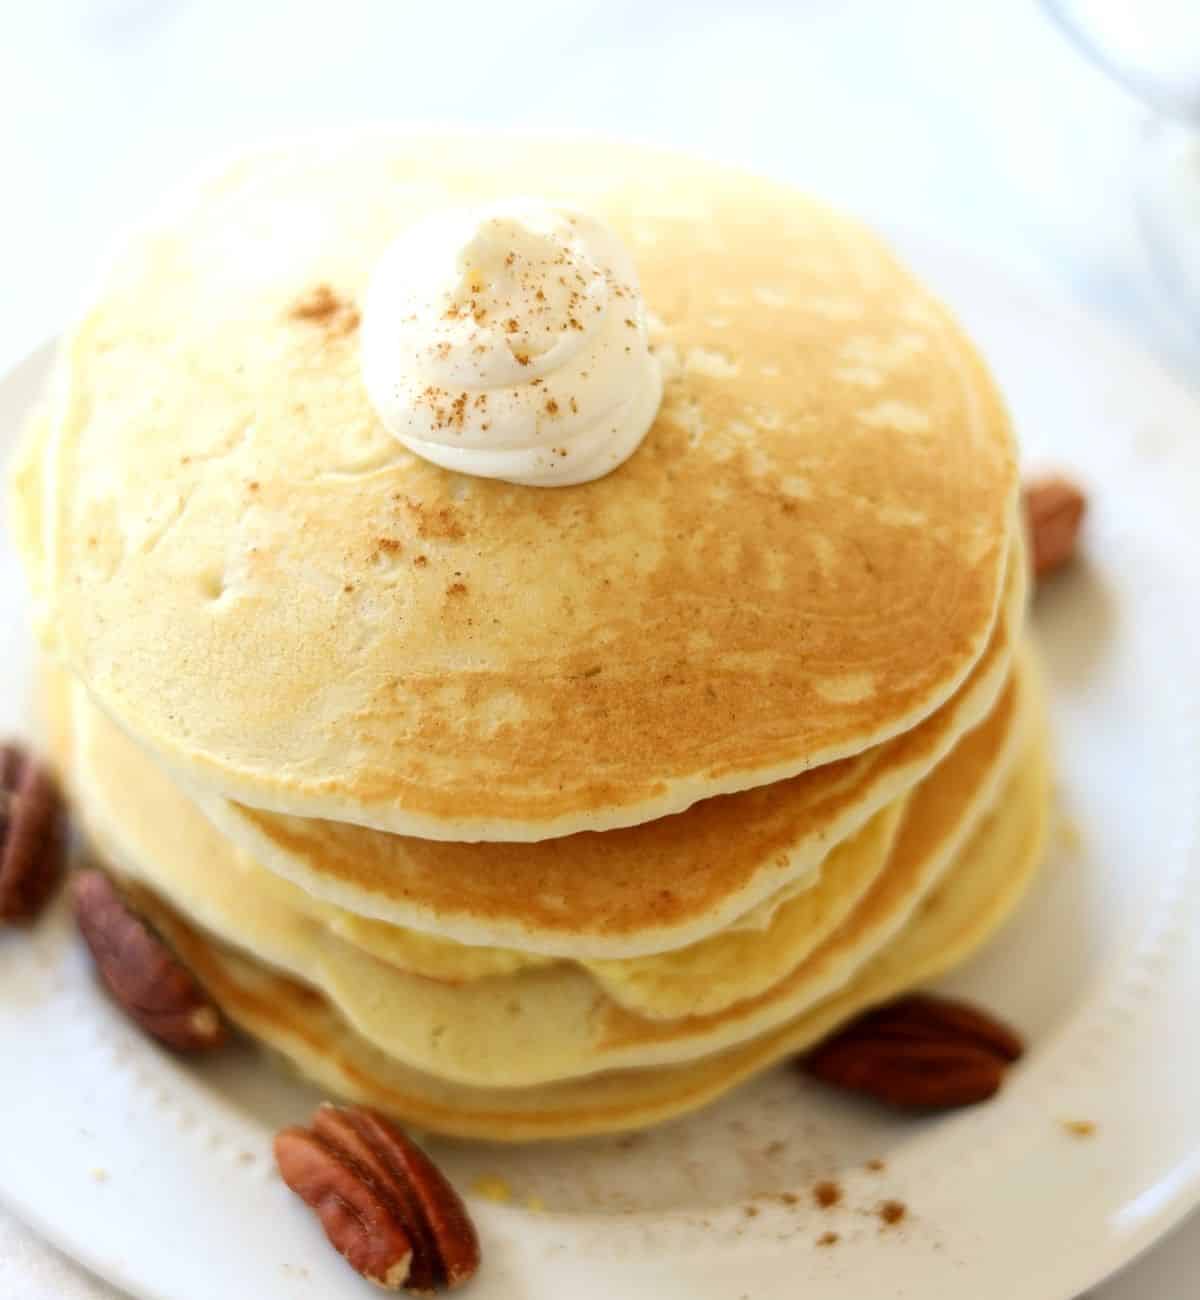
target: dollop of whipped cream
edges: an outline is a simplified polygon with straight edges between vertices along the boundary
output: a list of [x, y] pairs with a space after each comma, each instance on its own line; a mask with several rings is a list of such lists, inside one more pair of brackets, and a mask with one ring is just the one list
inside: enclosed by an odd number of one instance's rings
[[662, 397], [662, 370], [648, 346], [646, 314], [632, 258], [604, 224], [582, 213], [530, 199], [513, 199], [480, 208], [441, 210], [403, 232], [386, 251], [373, 272], [365, 299], [361, 338], [363, 379], [370, 399], [386, 428], [414, 453], [450, 470], [532, 486], [565, 486], [600, 478], [631, 457], [653, 422]]

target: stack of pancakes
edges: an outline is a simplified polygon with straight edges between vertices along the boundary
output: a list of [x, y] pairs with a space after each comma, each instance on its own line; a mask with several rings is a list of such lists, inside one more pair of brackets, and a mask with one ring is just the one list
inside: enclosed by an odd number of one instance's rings
[[[645, 1125], [689, 1109], [827, 1034], [855, 1012], [936, 975], [975, 949], [1011, 910], [1039, 859], [1047, 798], [1042, 701], [1025, 634], [1027, 584], [1011, 427], [990, 377], [955, 322], [865, 230], [783, 187], [680, 158], [604, 144], [369, 132], [256, 153], [188, 188], [124, 245], [62, 348], [49, 394], [29, 429], [14, 479], [18, 527], [46, 647], [53, 744], [92, 844], [232, 1019], [334, 1093], [368, 1102], [429, 1130], [502, 1139], [555, 1137]], [[411, 456], [378, 423], [359, 378], [357, 307], [374, 263], [397, 232], [438, 205], [540, 193], [598, 215], [635, 253], [666, 383], [659, 417], [637, 454], [608, 477], [577, 487], [541, 490], [455, 474]]]

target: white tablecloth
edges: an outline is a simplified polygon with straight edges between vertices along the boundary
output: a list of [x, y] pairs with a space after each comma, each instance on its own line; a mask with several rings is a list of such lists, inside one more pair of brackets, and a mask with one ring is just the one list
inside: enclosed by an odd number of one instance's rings
[[[1141, 108], [1078, 57], [1030, 0], [742, 0], [736, 7], [722, 0], [527, 0], [416, 4], [392, 0], [339, 0], [335, 5], [283, 0], [57, 0], [6, 7], [0, 49], [0, 119], [5, 125], [4, 201], [0, 203], [0, 362], [12, 361], [65, 319], [107, 238], [195, 159], [267, 132], [377, 117], [582, 127], [658, 139], [786, 176], [881, 223], [932, 231], [1033, 277], [1049, 277], [1133, 334], [1189, 383], [1200, 373], [1200, 323], [1177, 319], [1149, 268], [1134, 213], [1133, 170], [1146, 122]], [[0, 1296], [7, 1300], [109, 1300], [115, 1293], [84, 1275], [0, 1211]], [[1183, 1300], [1196, 1294], [1200, 1266], [1200, 1221], [1193, 1221], [1131, 1270], [1092, 1294], [1100, 1300]]]

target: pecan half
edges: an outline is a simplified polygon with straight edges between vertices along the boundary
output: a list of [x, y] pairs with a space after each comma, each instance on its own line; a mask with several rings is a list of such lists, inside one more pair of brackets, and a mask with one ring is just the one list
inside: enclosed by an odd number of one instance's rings
[[912, 995], [864, 1014], [819, 1046], [804, 1060], [807, 1071], [823, 1082], [841, 1089], [863, 1093], [891, 1106], [913, 1109], [950, 1109], [979, 1103], [993, 1096], [1003, 1084], [1006, 1067], [1021, 1057], [1024, 1048], [1017, 1034], [995, 1018], [967, 1003], [928, 995]]
[[1032, 561], [1035, 577], [1042, 578], [1066, 565], [1074, 555], [1077, 540], [1086, 508], [1086, 497], [1077, 486], [1062, 477], [1046, 477], [1028, 481], [1023, 488], [1024, 507], [1032, 546]]
[[471, 1278], [478, 1268], [480, 1255], [477, 1233], [459, 1196], [426, 1154], [392, 1123], [367, 1108], [321, 1105], [309, 1129], [294, 1126], [278, 1133], [274, 1145], [277, 1164], [285, 1183], [315, 1210], [332, 1245], [360, 1275], [381, 1286], [424, 1294], [443, 1286], [455, 1287]]
[[0, 922], [22, 922], [32, 920], [44, 905], [62, 874], [67, 842], [65, 809], [55, 781], [48, 769], [24, 749], [14, 744], [0, 745]]
[[76, 878], [74, 896], [77, 922], [105, 985], [117, 1004], [146, 1032], [177, 1052], [198, 1053], [223, 1044], [227, 1032], [218, 1010], [197, 981], [171, 951], [127, 905], [111, 881], [101, 870], [85, 870]]

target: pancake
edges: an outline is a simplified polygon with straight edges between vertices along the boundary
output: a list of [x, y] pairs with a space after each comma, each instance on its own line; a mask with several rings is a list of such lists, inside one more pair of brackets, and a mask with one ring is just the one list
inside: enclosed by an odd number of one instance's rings
[[[903, 813], [904, 797], [881, 809], [853, 835], [837, 844], [821, 865], [820, 879], [813, 885], [807, 878], [774, 894], [725, 929], [679, 949], [608, 961], [577, 961], [615, 1002], [640, 1015], [666, 1019], [689, 1013], [714, 1012], [770, 987], [841, 924], [885, 866]], [[234, 857], [242, 871], [253, 874], [253, 887], [326, 926], [334, 934], [390, 966], [422, 978], [452, 984], [535, 969], [566, 960], [512, 949], [462, 944], [418, 931], [367, 919], [321, 901], [256, 864], [243, 853]]]
[[[531, 840], [633, 825], [863, 752], [913, 728], [956, 693], [985, 649], [995, 618], [1015, 516], [1017, 480], [1009, 422], [989, 374], [955, 322], [866, 230], [778, 184], [657, 152], [607, 144], [376, 131], [260, 152], [191, 187], [112, 258], [90, 308], [64, 342], [48, 440], [45, 587], [62, 654], [105, 710], [190, 783], [254, 807], [441, 840]], [[355, 320], [370, 269], [396, 232], [439, 205], [547, 188], [609, 223], [634, 252], [667, 375], [663, 408], [638, 453], [605, 479], [548, 491], [456, 475], [414, 458], [383, 430], [361, 386]], [[295, 308], [323, 285], [337, 307], [318, 320]]]
[[[89, 714], [75, 720], [77, 767], [72, 776], [88, 834], [123, 873], [142, 880], [221, 939], [311, 984], [328, 996], [356, 1029], [386, 1053], [424, 1072], [474, 1086], [522, 1087], [617, 1068], [669, 1064], [709, 1054], [776, 1027], [847, 982], [858, 968], [893, 937], [937, 880], [992, 803], [1015, 756], [1031, 705], [1024, 657], [1021, 671], [1011, 680], [986, 722], [967, 734], [909, 798], [884, 869], [843, 923], [780, 980], [716, 1013], [656, 1021], [633, 1015], [604, 994], [585, 970], [564, 964], [450, 987], [409, 975], [345, 943], [305, 913], [287, 911], [274, 891], [257, 891], [252, 876], [239, 869], [225, 842], [182, 794], [136, 781], [129, 796], [131, 771], [87, 745]], [[791, 940], [784, 906], [753, 944], [740, 944], [744, 964], [728, 963], [723, 976], [738, 994], [737, 979], [752, 980], [757, 961], [788, 968], [773, 946]]]
[[845, 923], [888, 865], [903, 820], [907, 796], [888, 804], [855, 834], [837, 845], [822, 862], [819, 882], [811, 888], [771, 899], [724, 930], [687, 947], [641, 957], [579, 963], [614, 1004], [641, 1017], [670, 1020], [688, 1016], [714, 1015], [747, 999], [766, 993], [798, 966]]
[[728, 1051], [682, 1065], [658, 1069], [618, 1071], [531, 1089], [477, 1089], [442, 1081], [395, 1062], [354, 1031], [327, 1000], [309, 988], [213, 942], [146, 890], [138, 899], [231, 1020], [330, 1093], [376, 1107], [420, 1129], [452, 1136], [509, 1142], [567, 1138], [646, 1127], [694, 1110], [782, 1059], [808, 1049], [858, 1013], [935, 978], [973, 954], [1005, 920], [1020, 899], [1043, 855], [1049, 791], [1044, 735], [1040, 729], [1030, 739], [999, 800], [941, 882], [898, 937], [839, 992], [777, 1030]]
[[[622, 830], [571, 836], [534, 844], [454, 844], [390, 835], [347, 824], [266, 814], [192, 790], [208, 816], [257, 861], [312, 894], [352, 913], [471, 944], [514, 948], [523, 952], [602, 960], [638, 957], [695, 943], [728, 927], [752, 909], [812, 874], [834, 845], [856, 833], [872, 815], [916, 784], [993, 705], [1010, 666], [1012, 648], [1024, 619], [1027, 582], [1025, 555], [1018, 543], [1010, 561], [1004, 606], [987, 649], [955, 696], [916, 728], [866, 752], [776, 784], [701, 802], [681, 814]], [[369, 920], [350, 924], [349, 937], [370, 947]]]
[[[634, 1012], [659, 1018], [715, 1011], [769, 988], [842, 924], [886, 864], [903, 812], [903, 798], [879, 811], [860, 831], [835, 847], [824, 863], [819, 884], [807, 889], [788, 888], [764, 902], [729, 928], [688, 947], [633, 959], [579, 963], [614, 1000]], [[212, 873], [220, 873], [225, 894], [243, 906], [301, 914], [392, 967], [423, 978], [453, 984], [543, 967], [557, 960], [509, 949], [462, 945], [413, 930], [364, 919], [316, 899], [222, 841], [189, 810], [184, 815], [194, 846], [169, 858], [147, 877], [183, 905], [211, 911], [204, 894], [188, 883], [189, 866], [205, 890], [213, 886]], [[90, 703], [81, 687], [60, 680], [56, 694], [73, 696], [73, 708], [66, 699], [52, 701], [51, 713], [73, 712], [80, 721], [71, 729], [77, 744], [73, 762], [66, 760], [98, 841], [131, 842], [136, 847], [114, 850], [118, 860], [145, 860], [152, 844], [161, 843], [161, 831], [142, 823], [167, 817], [177, 826], [183, 796], [168, 777]]]
[[[886, 863], [904, 804], [900, 798], [877, 813], [863, 828], [834, 847], [822, 864], [816, 884], [808, 876], [776, 893], [721, 931], [686, 947], [634, 958], [579, 962], [615, 1000], [642, 1015], [677, 1016], [674, 1001], [681, 995], [691, 1008], [716, 1010], [738, 998], [721, 978], [722, 970], [737, 970], [737, 987], [744, 987], [747, 973], [740, 952], [768, 928], [787, 928], [792, 937], [787, 950], [800, 956], [839, 924]], [[289, 891], [294, 906], [315, 917], [354, 946], [409, 973], [449, 983], [530, 969], [564, 959], [510, 949], [463, 944], [414, 930], [364, 918], [318, 900], [270, 872], [255, 867], [264, 884]], [[760, 961], [753, 971], [764, 989], [774, 980], [767, 963]]]

